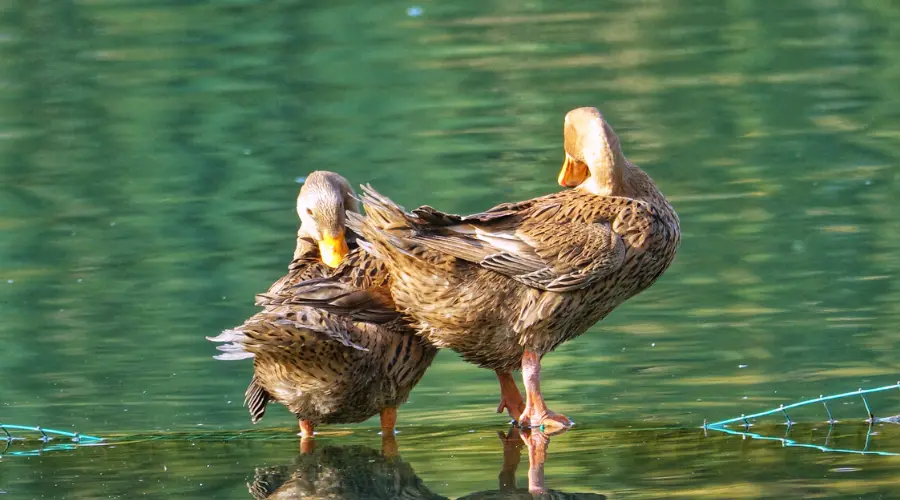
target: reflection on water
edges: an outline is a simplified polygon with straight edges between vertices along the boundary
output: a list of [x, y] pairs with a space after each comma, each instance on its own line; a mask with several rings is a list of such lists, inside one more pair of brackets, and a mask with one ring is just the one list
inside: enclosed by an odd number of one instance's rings
[[[593, 493], [567, 493], [547, 488], [544, 471], [551, 437], [538, 430], [521, 430], [514, 426], [506, 434], [497, 432], [503, 447], [503, 461], [498, 478], [499, 486], [496, 490], [481, 491], [460, 497], [468, 500], [509, 499], [529, 499], [534, 497], [550, 499], [591, 500], [604, 500], [606, 496]], [[517, 474], [521, 458], [522, 447], [527, 447], [527, 485], [520, 488], [517, 484]], [[568, 431], [563, 430], [553, 435], [558, 436]]]
[[[725, 499], [782, 498], [895, 498], [896, 472], [900, 458], [782, 447], [780, 443], [710, 432], [706, 437], [700, 429], [626, 429], [586, 430], [576, 428], [554, 436], [519, 435], [517, 430], [424, 429], [399, 434], [396, 445], [377, 450], [378, 434], [324, 434], [308, 447], [290, 433], [252, 432], [243, 434], [201, 433], [120, 437], [110, 445], [46, 452], [39, 456], [3, 455], [0, 471], [0, 489], [16, 498], [132, 498], [141, 496], [179, 498], [260, 498], [332, 498], [339, 499], [418, 498], [523, 499], [530, 498], [581, 499], [622, 498], [648, 499], [667, 498]], [[790, 430], [789, 439], [843, 450], [900, 451], [900, 425], [878, 424], [869, 435], [866, 425], [842, 423], [829, 430], [828, 426], [797, 425]], [[753, 431], [762, 435], [777, 437], [785, 435], [784, 426], [760, 426]], [[14, 443], [11, 450], [26, 448], [26, 443]]]
[[[255, 469], [253, 480], [246, 485], [253, 499], [329, 498], [350, 499], [442, 499], [446, 498], [430, 491], [410, 465], [392, 452], [386, 452], [385, 448], [394, 449], [394, 445], [387, 443], [380, 454], [365, 446], [331, 446], [319, 447], [307, 442], [305, 447], [290, 465], [269, 466]], [[544, 467], [550, 438], [539, 431], [526, 431], [524, 437], [516, 427], [512, 427], [508, 433], [498, 432], [503, 447], [502, 464], [499, 472], [497, 489], [472, 493], [459, 498], [471, 500], [534, 498], [582, 500], [603, 500], [606, 496], [592, 493], [576, 494], [546, 489], [544, 478]], [[523, 447], [528, 449], [527, 486], [518, 487], [516, 477]]]
[[246, 485], [253, 499], [336, 498], [351, 500], [412, 499], [440, 499], [445, 498], [430, 492], [410, 466], [399, 457], [377, 452], [364, 446], [326, 446], [322, 447], [311, 445], [295, 458], [293, 464], [256, 468], [252, 481]]

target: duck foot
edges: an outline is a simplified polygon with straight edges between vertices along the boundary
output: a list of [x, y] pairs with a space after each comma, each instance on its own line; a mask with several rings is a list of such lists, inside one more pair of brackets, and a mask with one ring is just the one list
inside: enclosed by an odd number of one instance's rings
[[512, 420], [518, 420], [520, 417], [525, 407], [524, 402], [520, 401], [516, 402], [515, 401], [511, 402], [502, 396], [501, 398], [496, 411], [498, 414], [506, 411]]
[[538, 429], [542, 431], [546, 431], [552, 434], [558, 431], [568, 429], [575, 423], [564, 415], [553, 412], [547, 409], [539, 412], [527, 407], [518, 421], [519, 426], [524, 429]]

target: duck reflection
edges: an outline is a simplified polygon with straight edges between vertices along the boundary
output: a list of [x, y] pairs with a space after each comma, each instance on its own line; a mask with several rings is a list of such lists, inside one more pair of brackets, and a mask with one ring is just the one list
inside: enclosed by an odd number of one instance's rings
[[256, 499], [311, 499], [315, 498], [375, 500], [386, 499], [423, 499], [446, 500], [442, 496], [432, 493], [415, 473], [410, 465], [396, 456], [396, 443], [393, 437], [385, 437], [383, 441], [382, 453], [361, 445], [339, 446], [317, 446], [313, 440], [305, 441], [298, 456], [294, 460], [293, 465], [256, 468], [253, 481], [246, 483], [251, 496]]
[[[529, 500], [533, 499], [572, 500], [598, 500], [607, 499], [604, 495], [592, 493], [566, 493], [561, 491], [546, 489], [545, 484], [544, 468], [551, 436], [555, 436], [568, 432], [564, 429], [549, 435], [534, 428], [522, 430], [513, 425], [507, 434], [497, 431], [503, 446], [503, 463], [498, 479], [499, 489], [473, 493], [460, 498], [459, 500]], [[527, 447], [528, 455], [528, 476], [527, 487], [517, 487], [516, 473], [521, 459], [522, 447]]]
[[[335, 446], [317, 446], [314, 440], [305, 440], [298, 455], [291, 465], [257, 468], [252, 482], [246, 483], [251, 496], [256, 499], [363, 499], [423, 499], [446, 500], [446, 498], [429, 490], [411, 467], [398, 456], [396, 442], [392, 435], [383, 438], [382, 452], [361, 445]], [[498, 489], [476, 492], [460, 498], [469, 500], [506, 499], [601, 500], [606, 496], [592, 493], [568, 493], [547, 489], [544, 484], [544, 465], [551, 436], [536, 430], [520, 430], [513, 425], [507, 433], [497, 432], [503, 447], [503, 460], [498, 479]], [[522, 457], [523, 448], [528, 450], [528, 485], [518, 486], [516, 476]]]

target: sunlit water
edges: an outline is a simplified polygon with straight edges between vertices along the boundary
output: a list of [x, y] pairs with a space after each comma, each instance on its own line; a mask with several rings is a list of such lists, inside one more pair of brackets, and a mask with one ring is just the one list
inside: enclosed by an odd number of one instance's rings
[[[578, 422], [574, 430], [552, 439], [545, 467], [549, 489], [626, 498], [900, 497], [891, 457], [829, 453], [719, 435], [703, 438], [700, 424], [827, 393], [894, 383], [900, 376], [894, 349], [900, 317], [900, 209], [896, 159], [900, 146], [900, 16], [887, 2], [567, 1], [564, 6], [528, 2], [100, 2], [9, 2], [0, 7], [0, 319], [0, 421], [111, 436], [175, 432], [177, 439], [47, 452], [39, 457], [1, 454], [0, 491], [15, 498], [246, 497], [257, 468], [302, 464], [290, 414], [275, 407], [260, 425], [275, 439], [189, 440], [181, 433], [233, 432], [251, 427], [242, 400], [250, 363], [217, 363], [206, 337], [253, 314], [253, 295], [283, 274], [293, 248], [297, 178], [316, 168], [336, 169], [356, 184], [369, 182], [407, 207], [427, 203], [447, 211], [468, 212], [553, 191], [561, 156], [562, 116], [574, 106], [597, 105], [616, 128], [627, 156], [652, 175], [680, 214], [684, 239], [677, 260], [660, 281], [585, 334], [546, 357], [543, 386], [549, 403]], [[495, 413], [498, 389], [493, 375], [443, 352], [400, 412], [399, 456], [384, 466], [399, 475], [413, 474], [434, 494], [452, 498], [498, 488], [506, 420]], [[368, 446], [377, 459], [380, 440], [372, 423], [327, 429], [317, 447]], [[790, 416], [810, 424], [803, 442], [824, 442], [824, 411], [809, 409]], [[876, 448], [900, 453], [900, 433], [890, 427], [870, 438]], [[848, 424], [841, 448], [865, 449], [866, 428]], [[860, 400], [833, 406], [840, 419], [857, 422], [866, 416]], [[871, 398], [876, 414], [900, 413], [900, 394]], [[519, 478], [527, 487], [527, 456], [523, 450]], [[361, 466], [351, 477], [376, 474]]]

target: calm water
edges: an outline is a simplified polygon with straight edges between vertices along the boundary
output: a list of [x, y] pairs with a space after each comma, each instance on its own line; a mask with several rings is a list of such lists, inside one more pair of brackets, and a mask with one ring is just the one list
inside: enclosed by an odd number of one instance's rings
[[[253, 314], [253, 296], [282, 274], [294, 247], [296, 178], [321, 167], [339, 171], [355, 183], [369, 182], [407, 207], [426, 203], [448, 211], [470, 212], [556, 190], [564, 112], [580, 105], [598, 106], [620, 134], [626, 155], [651, 174], [682, 216], [683, 243], [673, 268], [648, 292], [628, 302], [593, 330], [545, 358], [544, 389], [551, 406], [576, 420], [576, 429], [552, 439], [544, 466], [547, 488], [617, 498], [900, 498], [896, 458], [832, 453], [697, 431], [704, 418], [719, 420], [814, 396], [897, 382], [900, 366], [893, 351], [900, 334], [900, 209], [896, 158], [900, 148], [900, 12], [887, 2], [616, 1], [550, 2], [155, 2], [96, 0], [88, 2], [7, 2], [0, 6], [0, 381], [0, 421], [118, 437], [116, 445], [20, 456], [35, 443], [16, 443], [0, 458], [0, 493], [15, 498], [179, 497], [249, 498], [246, 483], [264, 475], [272, 488], [304, 476], [311, 462], [360, 487], [358, 498], [390, 498], [397, 480], [427, 496], [498, 498], [506, 418], [495, 414], [497, 387], [492, 373], [474, 368], [444, 351], [400, 412], [399, 457], [382, 458], [375, 423], [328, 429], [312, 453], [300, 456], [291, 414], [274, 407], [252, 436], [223, 440], [251, 427], [241, 403], [251, 366], [213, 361], [214, 347], [203, 339]], [[808, 425], [791, 432], [798, 441], [823, 445], [822, 410], [791, 414]], [[851, 451], [865, 448], [866, 428], [847, 423], [837, 426], [830, 442]], [[877, 428], [868, 448], [900, 453], [900, 427]], [[871, 398], [877, 415], [900, 413], [899, 393]], [[862, 419], [861, 400], [832, 406], [845, 421]], [[528, 454], [508, 443], [507, 462], [521, 452], [518, 486], [527, 485]], [[785, 428], [772, 426], [766, 435], [782, 436]]]

